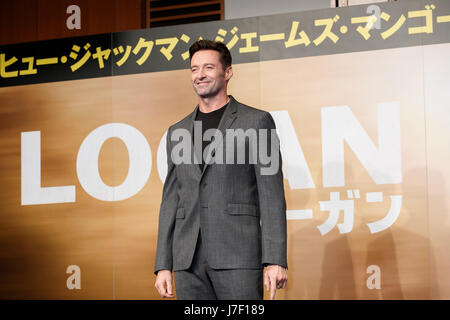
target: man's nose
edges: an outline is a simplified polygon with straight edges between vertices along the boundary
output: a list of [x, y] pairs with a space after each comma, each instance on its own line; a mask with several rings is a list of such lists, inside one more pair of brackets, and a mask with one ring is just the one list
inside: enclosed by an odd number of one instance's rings
[[203, 68], [202, 67], [199, 71], [199, 75], [200, 79], [202, 79], [206, 77], [205, 69]]

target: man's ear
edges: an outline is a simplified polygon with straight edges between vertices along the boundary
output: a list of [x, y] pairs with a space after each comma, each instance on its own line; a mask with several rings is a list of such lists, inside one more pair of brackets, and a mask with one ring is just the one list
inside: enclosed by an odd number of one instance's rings
[[233, 75], [233, 73], [232, 66], [230, 66], [226, 68], [225, 73], [225, 80], [228, 81]]

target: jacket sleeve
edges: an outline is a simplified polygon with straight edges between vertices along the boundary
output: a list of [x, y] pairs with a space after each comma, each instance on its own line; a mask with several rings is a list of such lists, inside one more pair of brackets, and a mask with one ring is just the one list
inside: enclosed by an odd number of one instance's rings
[[[255, 171], [258, 193], [262, 235], [262, 265], [274, 264], [287, 268], [287, 242], [286, 219], [286, 205], [283, 181], [282, 164], [279, 139], [276, 131], [276, 127], [272, 116], [267, 111], [259, 122], [258, 131], [259, 136], [258, 141], [258, 148], [257, 160], [255, 166]], [[260, 133], [263, 131], [267, 133], [266, 137]]]
[[176, 212], [179, 200], [177, 189], [177, 182], [175, 166], [171, 158], [171, 149], [172, 151], [170, 140], [171, 131], [169, 127], [166, 139], [167, 165], [167, 175], [165, 179], [159, 215], [157, 247], [154, 270], [155, 275], [160, 270], [172, 270], [173, 259], [172, 254], [172, 246]]

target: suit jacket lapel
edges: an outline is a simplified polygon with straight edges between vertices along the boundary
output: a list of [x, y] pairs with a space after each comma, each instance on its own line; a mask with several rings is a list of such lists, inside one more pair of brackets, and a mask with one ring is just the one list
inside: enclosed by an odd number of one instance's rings
[[[199, 106], [197, 105], [195, 109], [191, 114], [189, 122], [188, 130], [190, 134], [191, 140], [191, 151], [193, 155], [192, 154], [191, 160], [193, 164], [195, 173], [198, 177], [199, 181], [202, 174], [202, 171], [200, 170], [198, 157], [195, 151], [195, 145], [194, 141], [197, 137], [198, 136], [194, 136], [194, 123], [198, 112]], [[200, 148], [202, 148], [202, 141], [200, 140]], [[201, 140], [201, 131], [200, 134], [200, 138]]]

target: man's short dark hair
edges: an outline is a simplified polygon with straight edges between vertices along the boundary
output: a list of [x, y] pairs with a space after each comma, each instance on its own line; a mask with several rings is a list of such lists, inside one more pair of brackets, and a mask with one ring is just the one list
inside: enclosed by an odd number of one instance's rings
[[231, 54], [226, 45], [221, 42], [204, 39], [197, 41], [191, 45], [189, 49], [190, 59], [191, 60], [193, 56], [197, 51], [206, 50], [214, 50], [219, 52], [219, 58], [224, 70], [232, 64], [232, 59]]

